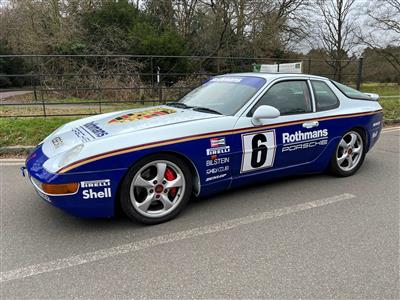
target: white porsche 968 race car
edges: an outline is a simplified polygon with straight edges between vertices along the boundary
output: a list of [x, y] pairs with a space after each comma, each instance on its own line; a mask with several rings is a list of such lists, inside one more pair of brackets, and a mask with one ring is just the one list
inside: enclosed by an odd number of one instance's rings
[[378, 95], [365, 94], [341, 84], [322, 77], [300, 74], [240, 73], [213, 77], [178, 101], [159, 106], [102, 114], [71, 122], [59, 128], [38, 145], [26, 160], [26, 167], [30, 180], [41, 197], [51, 204], [77, 216], [88, 217], [113, 217], [118, 206], [132, 219], [149, 224], [164, 222], [178, 215], [192, 195], [203, 196], [248, 184], [291, 175], [329, 171], [339, 176], [353, 175], [361, 166], [367, 153], [379, 138], [382, 126], [382, 108], [378, 102]]

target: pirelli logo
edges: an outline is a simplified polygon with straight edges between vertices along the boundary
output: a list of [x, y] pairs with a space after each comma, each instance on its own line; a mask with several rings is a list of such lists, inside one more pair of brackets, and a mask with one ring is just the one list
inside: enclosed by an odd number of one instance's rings
[[99, 187], [110, 186], [110, 179], [103, 179], [105, 180], [100, 180], [86, 181], [82, 181], [81, 183], [81, 187], [84, 188]]

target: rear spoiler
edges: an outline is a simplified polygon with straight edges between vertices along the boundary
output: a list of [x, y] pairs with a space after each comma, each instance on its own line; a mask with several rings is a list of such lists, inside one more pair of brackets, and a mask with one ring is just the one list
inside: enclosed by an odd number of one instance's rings
[[378, 94], [372, 93], [363, 93], [370, 97], [370, 100], [377, 101], [378, 101], [380, 96]]

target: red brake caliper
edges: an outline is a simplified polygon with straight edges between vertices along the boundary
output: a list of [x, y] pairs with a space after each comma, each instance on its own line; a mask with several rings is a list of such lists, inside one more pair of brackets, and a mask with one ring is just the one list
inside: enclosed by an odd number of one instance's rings
[[[167, 167], [165, 173], [165, 177], [168, 181], [172, 181], [177, 178], [176, 174], [171, 168]], [[173, 198], [175, 197], [177, 192], [177, 188], [175, 187], [172, 188], [171, 187], [168, 194]]]

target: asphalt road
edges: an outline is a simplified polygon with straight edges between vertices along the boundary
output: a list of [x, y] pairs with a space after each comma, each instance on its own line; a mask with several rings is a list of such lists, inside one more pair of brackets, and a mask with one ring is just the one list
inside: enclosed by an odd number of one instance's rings
[[2, 299], [17, 298], [191, 298], [399, 298], [399, 217], [400, 130], [384, 132], [377, 146], [368, 154], [363, 166], [356, 175], [349, 178], [336, 178], [324, 174], [292, 178], [229, 192], [205, 199], [193, 201], [180, 216], [172, 222], [155, 226], [143, 226], [135, 224], [124, 218], [108, 220], [85, 220], [72, 217], [44, 203], [34, 192], [28, 181], [20, 176], [18, 166], [10, 164], [1, 166], [1, 270], [0, 285]]

